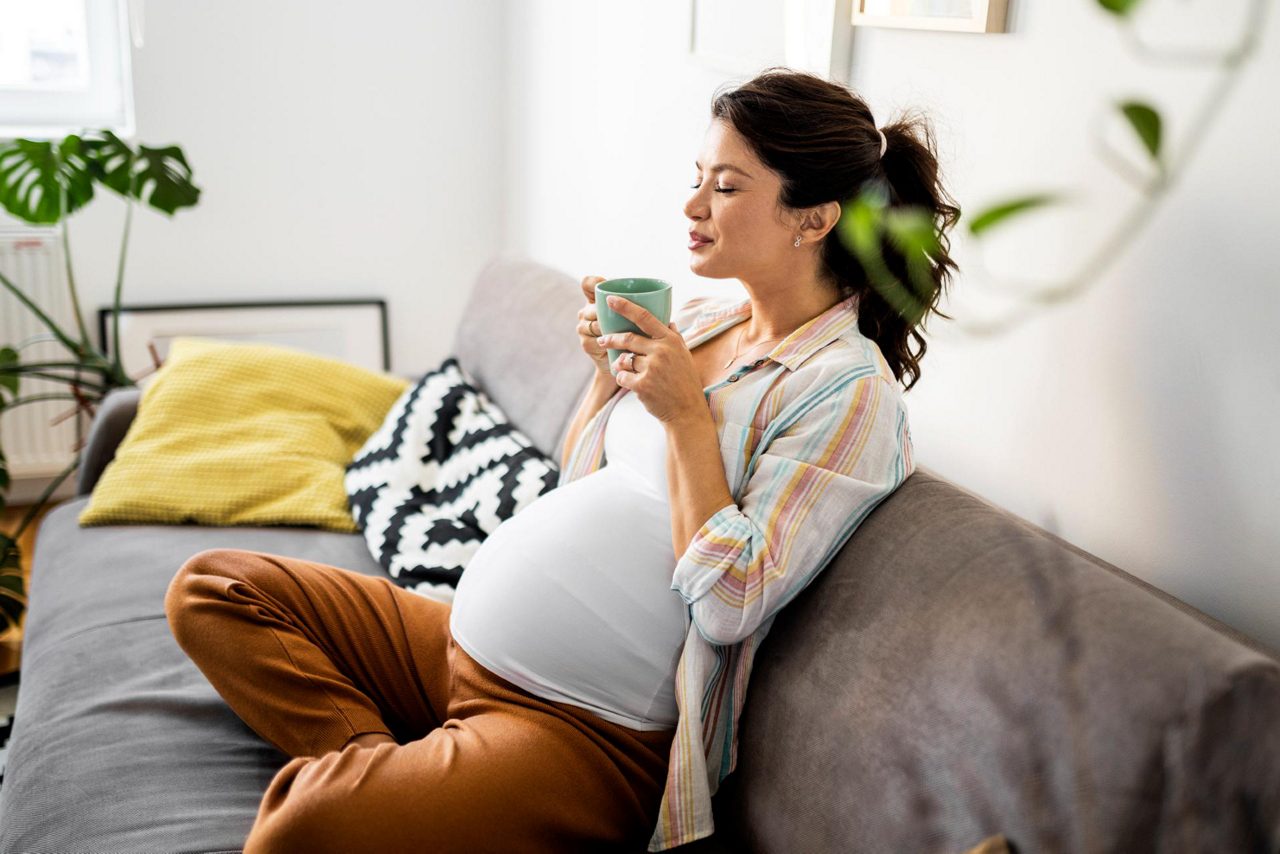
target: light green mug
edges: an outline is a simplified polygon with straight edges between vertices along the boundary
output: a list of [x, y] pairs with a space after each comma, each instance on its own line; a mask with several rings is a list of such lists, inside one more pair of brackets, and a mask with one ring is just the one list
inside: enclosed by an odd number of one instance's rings
[[[664, 326], [670, 323], [672, 310], [672, 286], [663, 280], [651, 278], [619, 278], [602, 281], [595, 285], [595, 302], [599, 327], [603, 335], [630, 331], [649, 336], [635, 324], [609, 307], [606, 300], [609, 295], [618, 295], [639, 305], [651, 312]], [[613, 363], [625, 351], [609, 347], [608, 354], [611, 374], [617, 375]]]

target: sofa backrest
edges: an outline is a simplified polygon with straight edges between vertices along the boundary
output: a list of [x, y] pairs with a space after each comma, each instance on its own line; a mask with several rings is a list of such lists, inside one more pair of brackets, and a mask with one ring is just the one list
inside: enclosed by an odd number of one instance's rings
[[578, 311], [585, 303], [578, 281], [568, 274], [524, 258], [499, 256], [479, 272], [455, 334], [452, 351], [462, 368], [474, 378], [479, 386], [530, 439], [559, 465], [561, 446], [576, 406], [590, 380], [594, 368], [581, 349], [575, 330]]
[[743, 715], [737, 770], [725, 780], [716, 798], [717, 826], [739, 828], [745, 848], [755, 851], [964, 851], [1001, 832], [1022, 851], [1273, 851], [1280, 840], [1280, 665], [1271, 650], [1189, 606], [921, 467], [871, 513], [818, 578], [782, 610], [757, 656]]

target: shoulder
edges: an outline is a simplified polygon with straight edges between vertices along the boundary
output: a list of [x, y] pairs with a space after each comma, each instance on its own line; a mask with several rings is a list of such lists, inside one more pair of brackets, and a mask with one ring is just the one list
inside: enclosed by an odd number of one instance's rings
[[790, 429], [811, 430], [817, 425], [835, 431], [866, 431], [868, 423], [881, 424], [877, 429], [884, 430], [887, 424], [904, 425], [908, 414], [902, 388], [876, 344], [854, 329], [839, 336], [815, 352], [793, 371], [786, 372], [782, 380], [786, 387], [781, 396], [785, 406], [778, 413]]
[[825, 397], [832, 393], [852, 394], [858, 385], [883, 385], [879, 391], [901, 399], [901, 387], [877, 344], [862, 334], [854, 326], [845, 330], [812, 353], [792, 371], [788, 372], [785, 380], [792, 388], [793, 396], [821, 395]]

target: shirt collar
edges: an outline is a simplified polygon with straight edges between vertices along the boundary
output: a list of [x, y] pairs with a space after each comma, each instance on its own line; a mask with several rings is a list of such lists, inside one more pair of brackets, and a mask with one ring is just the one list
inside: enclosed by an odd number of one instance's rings
[[[858, 296], [854, 294], [842, 300], [802, 325], [777, 344], [767, 357], [794, 371], [822, 347], [846, 335], [851, 328], [856, 329], [857, 319], [856, 307]], [[686, 345], [691, 349], [729, 327], [750, 317], [752, 313], [752, 301], [748, 298], [702, 315], [701, 320], [687, 335]]]

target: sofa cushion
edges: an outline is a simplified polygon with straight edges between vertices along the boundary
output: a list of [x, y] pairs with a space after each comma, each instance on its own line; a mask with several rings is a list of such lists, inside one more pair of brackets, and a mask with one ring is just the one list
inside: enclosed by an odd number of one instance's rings
[[352, 515], [373, 556], [399, 586], [448, 602], [465, 566], [488, 535], [504, 521], [557, 485], [559, 467], [537, 448], [473, 382], [453, 356], [409, 387], [391, 407], [380, 428], [373, 433], [347, 466], [344, 482]]
[[401, 379], [288, 347], [180, 337], [174, 340], [165, 363], [142, 393], [138, 413], [111, 463], [105, 469], [79, 522], [83, 525], [195, 522], [208, 525], [310, 525], [338, 531], [355, 531], [342, 482], [344, 466], [374, 430], [407, 384]]

